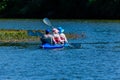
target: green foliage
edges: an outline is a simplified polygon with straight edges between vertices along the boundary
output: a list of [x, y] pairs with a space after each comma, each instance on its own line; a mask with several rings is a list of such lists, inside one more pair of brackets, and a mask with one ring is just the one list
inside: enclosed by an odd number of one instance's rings
[[16, 42], [26, 41], [33, 40], [31, 41], [37, 40], [38, 37], [34, 37], [28, 36], [27, 31], [21, 30], [23, 31], [19, 30], [0, 30], [0, 41], [5, 42], [9, 42], [9, 41], [14, 42], [18, 41]]
[[4, 17], [11, 18], [41, 18], [45, 17], [54, 18], [86, 18], [95, 18], [99, 19], [101, 18], [105, 18], [109, 19], [116, 18], [120, 19], [120, 0], [4, 0], [0, 1], [0, 16], [4, 18]]
[[96, 1], [97, 0], [88, 0], [90, 4], [91, 3], [92, 3]]
[[3, 0], [1, 1], [0, 2], [0, 12], [6, 8], [7, 6], [7, 4], [8, 0]]
[[[36, 41], [40, 41], [40, 37], [36, 36], [30, 36], [28, 35], [26, 30], [7, 30], [1, 29], [0, 32], [0, 42], [23, 42]], [[71, 33], [73, 34], [70, 33], [65, 35], [67, 36], [67, 38], [71, 39], [75, 39], [81, 36], [78, 35], [76, 34]], [[38, 31], [42, 33], [44, 33], [44, 31], [42, 30], [37, 30]], [[35, 30], [35, 31], [36, 31], [36, 30]]]

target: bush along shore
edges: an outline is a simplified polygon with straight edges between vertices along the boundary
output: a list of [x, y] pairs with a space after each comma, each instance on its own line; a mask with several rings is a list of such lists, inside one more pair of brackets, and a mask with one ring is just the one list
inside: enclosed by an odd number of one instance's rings
[[38, 37], [36, 36], [30, 36], [28, 35], [26, 30], [0, 30], [0, 42], [23, 42], [34, 41], [38, 40]]
[[[28, 35], [27, 30], [5, 30], [1, 29], [0, 32], [0, 42], [33, 42], [38, 41], [36, 42], [40, 41], [40, 37], [38, 36], [32, 36]], [[81, 37], [76, 34], [68, 33], [66, 35], [68, 39], [77, 39], [75, 38]], [[42, 30], [33, 30], [33, 32], [36, 31], [40, 31], [38, 32], [44, 33], [44, 31]]]

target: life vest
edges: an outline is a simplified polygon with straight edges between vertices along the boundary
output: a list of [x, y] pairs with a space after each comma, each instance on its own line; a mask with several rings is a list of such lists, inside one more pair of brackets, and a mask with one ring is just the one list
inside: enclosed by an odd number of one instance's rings
[[54, 37], [54, 39], [56, 43], [60, 43], [60, 41], [58, 37]]
[[64, 37], [60, 37], [61, 40], [65, 40], [65, 38]]
[[65, 36], [62, 32], [60, 35], [60, 39], [63, 41], [65, 41]]

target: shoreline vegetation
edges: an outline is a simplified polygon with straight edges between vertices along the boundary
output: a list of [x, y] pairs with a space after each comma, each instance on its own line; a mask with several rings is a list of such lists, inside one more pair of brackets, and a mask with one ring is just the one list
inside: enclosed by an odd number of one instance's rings
[[[40, 37], [38, 36], [32, 36], [28, 35], [27, 30], [5, 30], [7, 29], [3, 30], [5, 29], [0, 29], [0, 43], [8, 43], [9, 42], [13, 43], [22, 42], [39, 42], [40, 41]], [[66, 33], [67, 38], [70, 39], [75, 39], [81, 36], [78, 36], [80, 35], [70, 33]], [[38, 31], [42, 33], [44, 33], [44, 31], [42, 30], [32, 30], [34, 31]]]
[[42, 18], [46, 16], [50, 18], [59, 19], [65, 18], [68, 19], [100, 19], [120, 19], [120, 0], [73, 0], [54, 0], [1, 0], [0, 3], [0, 18], [39, 18], [37, 19]]
[[[89, 19], [85, 18], [87, 19], [81, 19], [83, 18], [79, 19], [70, 18], [72, 19], [62, 18], [58, 19], [60, 18], [50, 18], [50, 20], [61, 20], [65, 21], [63, 20], [76, 21], [81, 21], [94, 22], [120, 22], [120, 19]], [[0, 18], [0, 21], [2, 21], [6, 20], [4, 21], [9, 20], [22, 20], [20, 21], [25, 20], [42, 20], [44, 18], [38, 18], [40, 19], [36, 18]]]

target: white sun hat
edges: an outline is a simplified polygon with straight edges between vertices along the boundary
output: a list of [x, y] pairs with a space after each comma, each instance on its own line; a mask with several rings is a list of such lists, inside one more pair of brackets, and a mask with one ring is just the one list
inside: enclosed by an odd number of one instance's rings
[[53, 28], [53, 30], [52, 31], [56, 33], [60, 32], [59, 31], [57, 28]]

